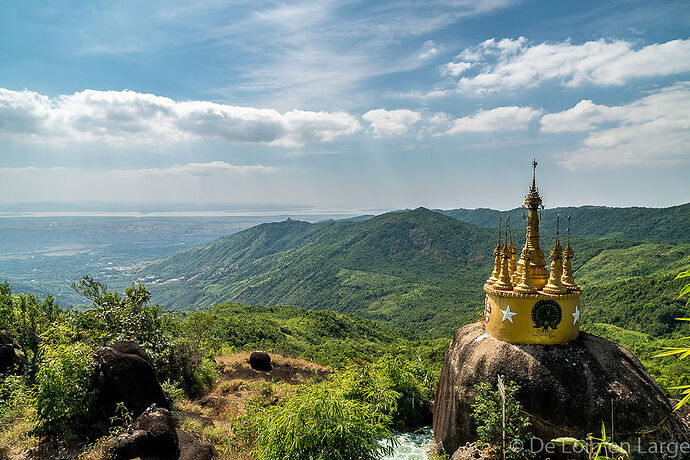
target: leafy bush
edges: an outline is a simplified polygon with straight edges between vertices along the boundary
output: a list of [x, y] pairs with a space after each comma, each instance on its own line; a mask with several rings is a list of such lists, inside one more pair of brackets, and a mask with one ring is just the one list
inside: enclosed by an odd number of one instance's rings
[[90, 347], [82, 343], [76, 343], [71, 345], [59, 345], [54, 348], [46, 348], [43, 352], [43, 359], [36, 378], [36, 391], [34, 404], [37, 410], [39, 421], [38, 432], [45, 433], [67, 432], [89, 419], [93, 401], [96, 395], [91, 385], [91, 381], [95, 364], [92, 359]]
[[256, 429], [255, 454], [258, 459], [271, 459], [282, 458], [315, 460], [320, 459], [366, 460], [379, 458], [381, 454], [390, 451], [391, 443], [385, 444], [379, 441], [390, 437], [391, 433], [387, 425], [390, 418], [378, 411], [377, 407], [360, 400], [348, 399], [345, 394], [332, 385], [316, 385], [309, 387], [305, 387], [294, 395], [285, 399], [281, 404], [262, 409], [257, 406], [252, 410], [260, 412], [260, 416], [254, 416], [252, 420]]
[[295, 459], [374, 459], [392, 449], [391, 427], [395, 424], [406, 426], [418, 425], [424, 418], [425, 404], [433, 393], [435, 379], [418, 361], [410, 361], [400, 357], [385, 356], [375, 362], [351, 366], [339, 373], [333, 374], [326, 380], [303, 388], [274, 405], [268, 397], [271, 392], [269, 383], [249, 408], [247, 414], [233, 424], [237, 443], [254, 447], [256, 457], [260, 459], [286, 458]]
[[[491, 448], [499, 458], [503, 450], [502, 398], [498, 390], [494, 390], [488, 383], [482, 383], [475, 387], [479, 392], [473, 405], [473, 418], [477, 426], [477, 432], [479, 437], [478, 448]], [[514, 381], [505, 385], [506, 396], [505, 431], [506, 448], [505, 453], [505, 458], [514, 459], [524, 458], [524, 454], [519, 450], [513, 448], [512, 443], [521, 446], [525, 443], [527, 436], [527, 430], [530, 424], [526, 416], [521, 414], [521, 405], [516, 397], [519, 387]]]
[[430, 400], [434, 393], [437, 379], [424, 367], [419, 359], [411, 361], [399, 356], [385, 355], [373, 364], [363, 364], [359, 366], [351, 366], [340, 379], [340, 385], [347, 390], [348, 398], [359, 399], [376, 405], [380, 404], [380, 394], [390, 394], [396, 396], [391, 404], [384, 402], [387, 412], [393, 422], [402, 428], [418, 427], [424, 423], [427, 413], [426, 403]]
[[21, 350], [26, 362], [26, 370], [29, 380], [33, 381], [40, 358], [41, 335], [45, 333], [61, 315], [61, 311], [51, 296], [47, 296], [42, 302], [36, 296], [29, 294], [13, 295], [10, 286], [6, 283], [0, 283], [0, 330], [7, 331]]
[[186, 339], [179, 339], [170, 344], [166, 353], [156, 363], [160, 379], [176, 382], [188, 397], [195, 397], [205, 394], [219, 377], [218, 366], [209, 354], [202, 349], [197, 348], [196, 344]]

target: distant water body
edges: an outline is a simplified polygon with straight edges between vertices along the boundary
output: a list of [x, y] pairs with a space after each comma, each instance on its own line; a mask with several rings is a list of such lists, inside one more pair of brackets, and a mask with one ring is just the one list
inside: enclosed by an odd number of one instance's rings
[[169, 217], [173, 218], [188, 217], [278, 217], [299, 216], [309, 220], [341, 219], [365, 215], [379, 214], [389, 210], [371, 209], [340, 210], [318, 209], [297, 209], [289, 210], [282, 209], [278, 210], [242, 210], [234, 211], [230, 210], [168, 211], [54, 211], [0, 212], [0, 218], [48, 218], [71, 217], [143, 217]]

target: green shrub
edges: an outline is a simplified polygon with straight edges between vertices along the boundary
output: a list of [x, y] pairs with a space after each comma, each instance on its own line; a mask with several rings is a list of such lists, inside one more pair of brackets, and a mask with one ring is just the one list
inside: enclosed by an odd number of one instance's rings
[[393, 446], [390, 430], [394, 423], [410, 426], [420, 422], [424, 415], [424, 405], [432, 395], [435, 380], [418, 361], [410, 361], [400, 357], [385, 356], [372, 364], [353, 365], [338, 374], [333, 374], [326, 380], [303, 388], [295, 394], [287, 397], [277, 404], [270, 404], [270, 383], [265, 384], [255, 402], [249, 406], [248, 414], [233, 424], [233, 430], [238, 444], [253, 445], [256, 457], [260, 459], [288, 458], [297, 459], [374, 459], [391, 450]]
[[[340, 378], [339, 385], [344, 388], [349, 398], [362, 400], [377, 405], [382, 411], [385, 406], [388, 414], [395, 424], [403, 428], [419, 427], [424, 422], [426, 414], [425, 406], [435, 392], [436, 380], [418, 359], [411, 361], [399, 356], [385, 355], [373, 364], [363, 364], [359, 366], [352, 366], [345, 371]], [[381, 402], [379, 396], [383, 394], [393, 395], [394, 400]]]
[[169, 381], [165, 381], [160, 384], [165, 394], [166, 398], [174, 408], [176, 403], [182, 399], [184, 395], [184, 391], [180, 388], [174, 383]]
[[378, 459], [381, 454], [391, 451], [392, 442], [380, 442], [391, 438], [391, 433], [388, 427], [389, 418], [379, 412], [375, 406], [359, 400], [349, 399], [334, 386], [321, 384], [304, 388], [294, 395], [285, 399], [281, 404], [262, 408], [257, 406], [253, 408], [254, 414], [251, 418], [256, 429], [255, 454], [257, 459], [275, 459], [280, 458], [317, 460], [322, 459], [363, 460]]
[[217, 365], [211, 356], [201, 349], [197, 348], [196, 344], [186, 339], [178, 339], [169, 346], [167, 353], [157, 360], [156, 365], [160, 380], [168, 380], [177, 384], [187, 396], [194, 398], [205, 394], [219, 377], [220, 373]]
[[[482, 383], [475, 387], [479, 392], [473, 405], [473, 418], [477, 426], [477, 431], [479, 439], [478, 448], [490, 448], [496, 455], [498, 459], [502, 453], [503, 437], [502, 412], [502, 399], [500, 393], [487, 383]], [[506, 395], [505, 436], [506, 443], [505, 458], [518, 459], [525, 457], [521, 449], [513, 449], [512, 444], [519, 446], [524, 445], [527, 438], [527, 430], [530, 425], [528, 418], [521, 413], [521, 405], [516, 397], [519, 387], [514, 381], [505, 385]]]
[[37, 432], [44, 433], [69, 432], [73, 428], [87, 421], [90, 417], [94, 399], [96, 395], [91, 385], [92, 377], [95, 365], [91, 356], [92, 349], [83, 343], [77, 343], [70, 345], [59, 345], [54, 348], [47, 348], [43, 350], [43, 359], [36, 378], [36, 391], [34, 403], [37, 410], [39, 422]]

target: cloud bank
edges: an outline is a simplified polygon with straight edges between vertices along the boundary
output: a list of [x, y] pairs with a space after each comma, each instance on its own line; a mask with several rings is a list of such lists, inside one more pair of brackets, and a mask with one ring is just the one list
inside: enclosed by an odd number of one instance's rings
[[[668, 76], [690, 71], [690, 40], [674, 40], [659, 44], [653, 44], [636, 49], [633, 43], [621, 40], [609, 40], [601, 39], [573, 45], [570, 41], [551, 43], [530, 44], [525, 37], [514, 39], [507, 38], [499, 40], [492, 38], [460, 53], [454, 61], [442, 66], [441, 76], [456, 78], [463, 74], [462, 78], [451, 81], [456, 87], [452, 90], [439, 90], [432, 92], [429, 96], [439, 96], [452, 92], [460, 92], [478, 95], [538, 86], [547, 81], [553, 81], [564, 87], [577, 87], [587, 84], [602, 86], [620, 86], [634, 78]], [[467, 75], [471, 69], [476, 70], [475, 75]]]
[[388, 137], [406, 134], [410, 128], [421, 120], [421, 115], [417, 112], [405, 109], [395, 110], [376, 109], [367, 112], [361, 117], [368, 122], [373, 130], [375, 137]]
[[237, 143], [256, 143], [272, 145], [299, 146], [309, 143], [326, 142], [360, 131], [361, 127], [356, 118], [344, 112], [319, 112], [296, 110], [281, 113], [275, 110], [233, 106], [204, 101], [188, 101], [178, 102], [165, 97], [131, 91], [102, 91], [88, 90], [52, 98], [28, 90], [16, 91], [0, 88], [0, 134], [31, 138], [41, 141], [86, 141], [158, 143], [210, 140], [218, 140]]
[[557, 133], [586, 131], [587, 135], [582, 142], [581, 146], [572, 152], [564, 155], [560, 163], [570, 169], [606, 166], [628, 166], [651, 165], [662, 162], [690, 161], [690, 82], [681, 82], [625, 105], [615, 106], [598, 105], [589, 100], [583, 100], [570, 109], [557, 113], [544, 115], [541, 120], [541, 131], [549, 133]]
[[482, 110], [471, 116], [462, 117], [454, 120], [451, 127], [446, 134], [453, 134], [463, 132], [515, 131], [527, 129], [530, 121], [541, 114], [541, 110], [534, 109], [530, 107], [507, 106], [505, 107], [500, 107], [489, 110]]

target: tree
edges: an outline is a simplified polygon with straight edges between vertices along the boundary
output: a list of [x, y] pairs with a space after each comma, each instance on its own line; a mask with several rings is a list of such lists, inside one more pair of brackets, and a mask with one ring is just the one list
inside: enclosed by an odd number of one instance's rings
[[74, 289], [92, 302], [92, 308], [77, 316], [76, 320], [81, 329], [90, 331], [92, 340], [97, 345], [105, 345], [116, 340], [134, 340], [155, 354], [161, 350], [163, 321], [157, 306], [148, 306], [151, 295], [142, 283], [134, 284], [126, 288], [124, 297], [120, 296], [117, 292], [109, 291], [107, 285], [97, 281], [87, 275], [79, 281], [71, 285]]
[[0, 330], [6, 331], [12, 338], [23, 354], [27, 368], [26, 372], [30, 381], [34, 380], [41, 357], [41, 336], [51, 328], [60, 315], [61, 311], [52, 296], [47, 296], [42, 300], [31, 294], [13, 295], [9, 284], [3, 282], [0, 286]]

